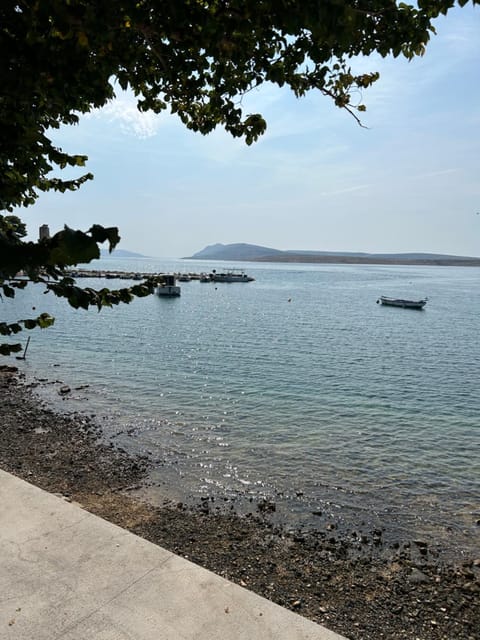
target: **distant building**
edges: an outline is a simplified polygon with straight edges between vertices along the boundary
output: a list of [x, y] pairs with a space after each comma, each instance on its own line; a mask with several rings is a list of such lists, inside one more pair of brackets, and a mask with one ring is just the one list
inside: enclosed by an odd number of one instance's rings
[[48, 224], [44, 224], [39, 227], [39, 240], [46, 239], [50, 238], [50, 233]]

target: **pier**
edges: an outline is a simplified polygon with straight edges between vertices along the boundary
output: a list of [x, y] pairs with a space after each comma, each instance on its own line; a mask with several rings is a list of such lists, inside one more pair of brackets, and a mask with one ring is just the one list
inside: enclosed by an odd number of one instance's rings
[[[131, 280], [138, 281], [144, 280], [148, 278], [162, 278], [168, 275], [173, 275], [162, 272], [139, 272], [110, 270], [69, 269], [65, 272], [67, 276], [75, 278], [90, 278], [113, 279]], [[174, 277], [179, 281], [200, 280], [207, 274], [201, 273], [173, 273]]]

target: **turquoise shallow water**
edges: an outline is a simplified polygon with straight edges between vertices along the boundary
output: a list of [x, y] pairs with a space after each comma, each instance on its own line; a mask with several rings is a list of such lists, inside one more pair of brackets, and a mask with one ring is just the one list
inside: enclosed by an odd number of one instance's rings
[[[257, 281], [247, 284], [183, 283], [180, 299], [151, 297], [114, 310], [80, 312], [34, 290], [3, 308], [11, 318], [35, 308], [52, 312], [58, 320], [51, 330], [33, 333], [25, 366], [27, 374], [61, 380], [73, 386], [90, 385], [88, 391], [77, 391], [62, 406], [110, 416], [102, 423], [123, 447], [148, 452], [157, 461], [153, 476], [175, 496], [266, 496], [278, 502], [278, 515], [293, 525], [325, 525], [312, 511], [356, 527], [362, 519], [383, 524], [389, 529], [438, 538], [446, 545], [478, 550], [480, 465], [479, 326], [480, 311], [479, 268], [316, 265], [280, 265], [251, 263], [243, 266]], [[111, 259], [102, 263], [112, 269], [147, 271], [202, 271], [220, 267], [211, 262], [136, 259], [128, 261]], [[375, 304], [380, 294], [402, 297], [430, 297], [424, 312], [391, 308]], [[83, 280], [84, 285], [101, 286], [97, 280]], [[126, 284], [111, 280], [109, 286]]]

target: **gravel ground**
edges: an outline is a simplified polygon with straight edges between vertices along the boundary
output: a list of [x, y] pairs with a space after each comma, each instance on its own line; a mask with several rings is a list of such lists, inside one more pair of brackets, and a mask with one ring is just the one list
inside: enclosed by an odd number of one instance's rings
[[212, 498], [205, 498], [196, 507], [167, 501], [161, 506], [152, 506], [135, 495], [133, 490], [146, 481], [150, 461], [143, 457], [133, 457], [101, 438], [101, 431], [93, 419], [79, 413], [59, 414], [34, 397], [31, 386], [24, 383], [15, 368], [2, 366], [0, 370], [0, 467], [50, 492], [63, 495], [90, 511], [221, 575], [269, 599], [352, 639], [473, 640], [480, 638], [480, 558], [471, 558], [458, 564], [442, 565], [424, 540], [410, 541], [384, 549], [381, 530], [342, 538], [333, 524], [325, 531], [291, 533], [269, 522], [269, 505], [257, 505], [256, 512], [241, 515], [218, 509]]

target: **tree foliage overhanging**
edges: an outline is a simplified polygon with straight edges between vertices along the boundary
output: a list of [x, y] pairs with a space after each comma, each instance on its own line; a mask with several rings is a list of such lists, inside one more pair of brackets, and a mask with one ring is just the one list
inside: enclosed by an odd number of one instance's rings
[[[315, 89], [355, 116], [366, 107], [355, 102], [358, 88], [366, 89], [379, 78], [375, 71], [358, 75], [351, 71], [349, 60], [356, 56], [374, 54], [412, 57], [422, 55], [432, 33], [434, 18], [469, 0], [418, 0], [416, 6], [391, 0], [155, 0], [1, 0], [0, 15], [0, 209], [10, 214], [16, 207], [32, 205], [42, 190], [73, 191], [93, 177], [89, 172], [67, 181], [52, 173], [68, 166], [85, 167], [86, 155], [68, 153], [52, 144], [51, 130], [77, 123], [80, 115], [102, 106], [114, 98], [116, 84], [135, 93], [140, 111], [169, 111], [178, 115], [187, 128], [206, 134], [219, 125], [251, 145], [265, 130], [266, 124], [261, 114], [244, 113], [240, 97], [265, 82], [290, 88], [298, 98]], [[51, 246], [23, 242], [21, 223], [14, 215], [0, 218], [0, 286], [7, 297], [20, 285], [10, 286], [14, 264], [38, 281], [45, 273], [62, 280], [65, 266], [91, 260], [102, 238], [114, 246], [118, 240], [115, 230], [94, 226], [86, 234], [67, 229], [53, 237]], [[67, 292], [69, 284], [62, 281], [64, 286], [51, 289], [76, 304], [79, 297]], [[113, 301], [91, 292], [83, 300], [99, 306]], [[64, 244], [60, 254], [54, 243]]]
[[[99, 308], [130, 302], [135, 297], [143, 297], [151, 294], [160, 280], [153, 275], [134, 286], [112, 291], [107, 288], [96, 290], [89, 287], [83, 288], [76, 285], [75, 281], [66, 270], [69, 266], [87, 262], [100, 257], [99, 244], [107, 241], [111, 250], [119, 241], [118, 230], [114, 228], [105, 228], [99, 225], [93, 225], [86, 233], [66, 227], [52, 237], [42, 239], [35, 243], [22, 240], [26, 234], [26, 227], [16, 215], [0, 215], [0, 297], [13, 298], [17, 291], [25, 289], [28, 283], [42, 283], [46, 293], [51, 292], [59, 297], [65, 298], [72, 307], [87, 309], [91, 306]], [[35, 318], [22, 319], [11, 323], [0, 321], [0, 336], [13, 336], [23, 329], [44, 328], [51, 326], [55, 319], [46, 313], [42, 313]], [[9, 355], [21, 350], [20, 343], [0, 343], [0, 355]]]
[[39, 191], [75, 189], [91, 177], [88, 173], [75, 180], [64, 181], [51, 176], [51, 169], [85, 165], [85, 155], [69, 155], [52, 145], [48, 130], [78, 122], [79, 115], [104, 105], [115, 96], [115, 81], [123, 88], [130, 87], [138, 98], [139, 110], [170, 111], [177, 114], [188, 128], [206, 134], [220, 124], [234, 136], [244, 137], [249, 144], [266, 130], [261, 114], [244, 114], [238, 97], [265, 82], [289, 86], [297, 97], [316, 89], [331, 97], [339, 108], [364, 108], [352, 103], [352, 88], [366, 88], [379, 77], [375, 72], [353, 75], [347, 62], [354, 56], [376, 54], [412, 57], [422, 54], [433, 30], [432, 20], [455, 5], [454, 0], [420, 0], [417, 7], [389, 0], [112, 0], [103, 3], [96, 0], [1, 0], [0, 15], [1, 101], [0, 210], [33, 203]]

